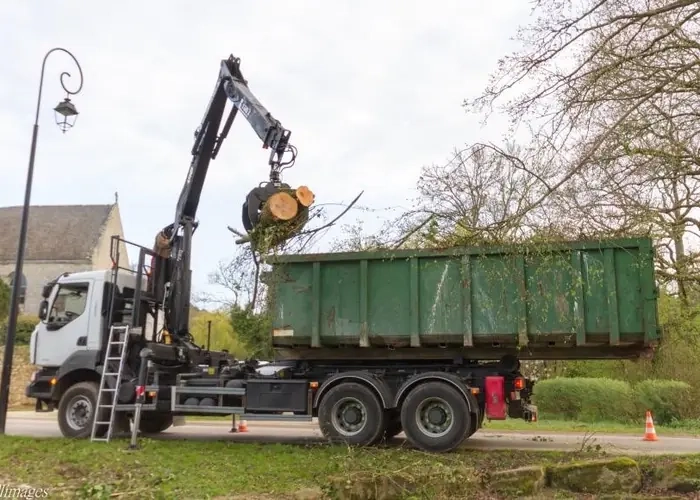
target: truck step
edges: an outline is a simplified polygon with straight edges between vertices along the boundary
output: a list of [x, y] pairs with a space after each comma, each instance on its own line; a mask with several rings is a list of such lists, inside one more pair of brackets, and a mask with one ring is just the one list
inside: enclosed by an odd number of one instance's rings
[[113, 357], [107, 357], [106, 360], [111, 361], [116, 361], [121, 360], [121, 357], [117, 357], [111, 356]]
[[111, 425], [111, 422], [109, 421], [96, 421], [95, 424], [100, 425]]

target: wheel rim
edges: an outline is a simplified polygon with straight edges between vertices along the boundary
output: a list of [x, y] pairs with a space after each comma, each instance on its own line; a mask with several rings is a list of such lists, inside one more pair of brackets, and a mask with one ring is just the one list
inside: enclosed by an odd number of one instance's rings
[[332, 422], [335, 429], [341, 434], [345, 436], [352, 436], [356, 435], [362, 431], [366, 425], [367, 421], [367, 411], [365, 405], [355, 398], [346, 397], [337, 402], [333, 407], [332, 412]]
[[454, 414], [452, 409], [446, 401], [440, 398], [434, 397], [423, 400], [415, 412], [417, 428], [424, 434], [431, 437], [441, 437], [448, 433], [452, 428], [454, 424]]
[[73, 430], [79, 431], [88, 426], [92, 413], [92, 403], [86, 396], [78, 396], [73, 398], [69, 404], [66, 411], [66, 421]]

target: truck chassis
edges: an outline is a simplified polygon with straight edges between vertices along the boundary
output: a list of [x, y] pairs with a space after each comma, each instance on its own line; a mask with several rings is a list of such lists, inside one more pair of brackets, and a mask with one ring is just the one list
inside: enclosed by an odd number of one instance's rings
[[[146, 433], [162, 432], [172, 425], [174, 416], [237, 415], [246, 420], [312, 421], [315, 416], [324, 436], [330, 441], [368, 447], [391, 438], [403, 431], [411, 445], [426, 451], [443, 452], [453, 450], [482, 427], [484, 419], [520, 418], [529, 421], [537, 420], [537, 408], [530, 404], [533, 382], [522, 377], [518, 358], [505, 355], [500, 361], [487, 363], [463, 359], [394, 359], [366, 360], [313, 359], [281, 360], [261, 366], [254, 360], [237, 360], [225, 352], [214, 352], [190, 343], [187, 347], [146, 339], [146, 318], [150, 313], [155, 335], [162, 304], [157, 298], [164, 288], [162, 268], [169, 263], [151, 250], [114, 236], [112, 244], [114, 264], [107, 308], [103, 317], [111, 332], [117, 326], [126, 326], [126, 356], [119, 387], [109, 388], [117, 396], [113, 420], [103, 401], [97, 402], [102, 372], [116, 370], [118, 356], [113, 353], [109, 335], [105, 333], [100, 351], [79, 351], [79, 356], [58, 367], [46, 367], [36, 372], [25, 394], [37, 400], [36, 411], [58, 410], [58, 421], [63, 434], [70, 437], [89, 437], [97, 415], [96, 436], [111, 434], [110, 425], [118, 431], [128, 431], [138, 403], [141, 408], [139, 430]], [[135, 272], [118, 266], [120, 242], [139, 247], [139, 264]], [[135, 273], [135, 288], [115, 286], [124, 272]], [[148, 357], [139, 358], [145, 348], [151, 353]]]
[[[330, 441], [359, 446], [370, 446], [392, 438], [403, 431], [411, 445], [426, 451], [445, 452], [456, 448], [481, 428], [485, 417], [492, 419], [521, 418], [531, 422], [537, 419], [537, 409], [528, 403], [533, 383], [523, 378], [517, 370], [506, 365], [510, 360], [485, 364], [475, 363], [413, 362], [361, 364], [336, 364], [319, 362], [276, 362], [257, 368], [254, 361], [220, 367], [206, 366], [195, 372], [177, 373], [161, 368], [151, 369], [145, 387], [140, 430], [146, 433], [162, 432], [172, 425], [174, 416], [237, 415], [246, 420], [312, 421], [315, 416], [324, 436]], [[57, 380], [53, 371], [40, 371], [27, 389], [28, 396], [37, 398], [37, 412], [43, 404], [59, 410], [59, 423], [65, 437], [88, 437], [96, 414], [101, 421], [108, 420], [106, 409], [102, 414], [96, 412], [100, 366], [94, 372], [82, 371], [83, 379], [69, 373]], [[138, 378], [129, 375], [118, 392], [115, 425], [125, 432], [136, 408]], [[79, 412], [81, 403], [88, 409], [81, 422]], [[105, 435], [108, 425], [98, 426], [98, 435]]]

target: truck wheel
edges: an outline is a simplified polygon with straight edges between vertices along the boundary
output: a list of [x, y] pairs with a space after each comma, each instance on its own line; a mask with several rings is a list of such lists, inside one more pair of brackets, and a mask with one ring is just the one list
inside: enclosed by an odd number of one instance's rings
[[467, 402], [460, 392], [448, 384], [441, 382], [429, 382], [420, 385], [409, 392], [401, 408], [401, 421], [404, 432], [409, 442], [414, 446], [425, 451], [434, 452], [446, 452], [457, 448], [467, 438], [470, 431], [472, 419]]
[[156, 434], [164, 431], [170, 427], [173, 423], [173, 417], [171, 414], [163, 413], [142, 413], [139, 424], [139, 429], [142, 433], [149, 434]]
[[386, 415], [379, 399], [368, 387], [357, 383], [343, 383], [330, 389], [328, 393], [324, 396], [319, 406], [318, 417], [320, 429], [326, 438], [334, 442], [341, 442], [352, 445], [361, 446], [371, 445], [379, 441], [385, 429]]
[[[97, 384], [93, 382], [80, 382], [70, 387], [65, 391], [60, 400], [58, 410], [58, 421], [59, 427], [64, 437], [79, 438], [85, 438], [91, 435], [93, 422], [96, 408], [96, 404], [98, 389]], [[98, 430], [98, 436], [102, 436], [107, 432], [107, 425], [102, 425]], [[101, 416], [101, 420], [108, 420], [107, 408], [100, 411]]]

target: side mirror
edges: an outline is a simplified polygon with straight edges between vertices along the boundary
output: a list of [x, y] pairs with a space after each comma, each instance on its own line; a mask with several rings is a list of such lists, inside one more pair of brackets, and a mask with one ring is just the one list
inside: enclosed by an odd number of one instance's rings
[[40, 320], [45, 321], [47, 317], [48, 311], [48, 301], [43, 299], [40, 303], [39, 312], [38, 311], [38, 316]]
[[47, 284], [42, 288], [42, 294], [41, 294], [43, 298], [48, 299], [53, 289], [54, 284], [55, 283], [51, 282]]

